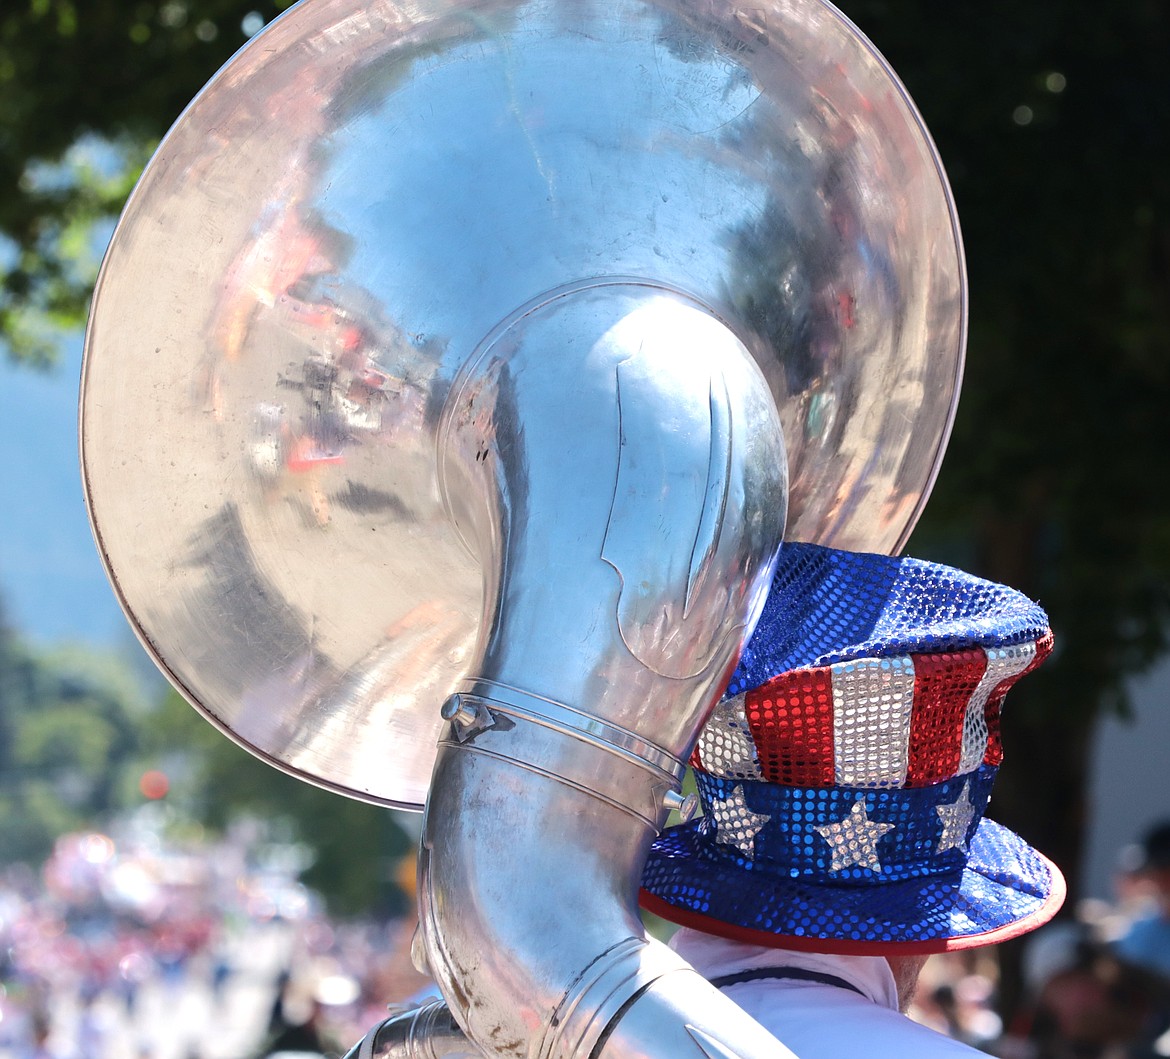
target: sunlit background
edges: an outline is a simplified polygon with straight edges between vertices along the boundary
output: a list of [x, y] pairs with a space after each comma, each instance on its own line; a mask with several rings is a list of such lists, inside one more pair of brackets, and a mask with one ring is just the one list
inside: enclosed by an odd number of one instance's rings
[[[158, 676], [121, 616], [89, 535], [77, 465], [76, 407], [85, 303], [116, 213], [152, 146], [207, 77], [284, 5], [217, 0], [7, 0], [0, 15], [0, 1056], [251, 1057], [281, 1048], [336, 1053], [348, 1049], [386, 1010], [430, 988], [409, 964], [416, 820], [315, 791], [257, 763], [209, 727]], [[1126, 1012], [1161, 1009], [1111, 961], [1109, 944], [1151, 900], [1144, 879], [1126, 873], [1145, 830], [1170, 814], [1167, 622], [1170, 508], [1163, 458], [1170, 436], [1170, 185], [1163, 172], [1170, 119], [1163, 64], [1170, 51], [1170, 18], [1159, 4], [1127, 0], [1106, 6], [1084, 1], [965, 4], [857, 2], [845, 6], [905, 79], [937, 141], [955, 191], [970, 264], [972, 307], [968, 378], [952, 445], [930, 508], [908, 551], [1017, 585], [1049, 608], [1059, 644], [1052, 664], [1008, 701], [1006, 763], [991, 812], [1059, 861], [1072, 885], [1068, 914], [1032, 944], [931, 962], [916, 1016], [1001, 1056], [1066, 1055], [1035, 1030], [1044, 990], [1078, 983], [1100, 1008], [1075, 1055], [1170, 1054], [1166, 1038], [1123, 1053], [1144, 1030], [1110, 1008], [1109, 989], [1124, 983]]]

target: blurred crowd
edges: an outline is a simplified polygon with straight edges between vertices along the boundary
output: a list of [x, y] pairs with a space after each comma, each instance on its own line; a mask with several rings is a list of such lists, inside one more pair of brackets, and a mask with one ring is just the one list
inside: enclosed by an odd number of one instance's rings
[[387, 1004], [404, 1001], [428, 986], [409, 963], [410, 922], [334, 922], [296, 878], [304, 863], [296, 846], [265, 843], [258, 863], [255, 838], [245, 827], [212, 846], [200, 841], [177, 845], [148, 828], [116, 836], [94, 833], [66, 836], [39, 872], [21, 866], [0, 871], [0, 1059], [256, 1059], [282, 1050], [341, 1055], [385, 1016]]
[[1150, 1059], [1170, 1055], [1170, 821], [1152, 826], [1141, 843], [1126, 850], [1117, 871], [1114, 901], [1086, 901], [1029, 937], [1023, 943], [1020, 973], [1020, 1000], [1006, 1026], [999, 1015], [1000, 953], [988, 949], [931, 958], [916, 1003], [915, 1017], [990, 1054], [1007, 1059]]
[[[297, 878], [305, 863], [296, 846], [258, 842], [245, 825], [212, 845], [203, 840], [177, 844], [141, 822], [120, 835], [80, 834], [65, 837], [39, 872], [20, 866], [0, 873], [0, 1059], [264, 1059], [282, 1052], [341, 1056], [386, 1015], [386, 1009], [434, 991], [408, 959], [413, 920], [335, 922]], [[1002, 1059], [1148, 1059], [1170, 1055], [1170, 828], [1159, 824], [1126, 855], [1114, 903], [1090, 903], [1033, 935], [1023, 952], [1023, 1003], [1006, 1025], [999, 1015], [1000, 966], [995, 948], [934, 956], [926, 967], [912, 1016]]]

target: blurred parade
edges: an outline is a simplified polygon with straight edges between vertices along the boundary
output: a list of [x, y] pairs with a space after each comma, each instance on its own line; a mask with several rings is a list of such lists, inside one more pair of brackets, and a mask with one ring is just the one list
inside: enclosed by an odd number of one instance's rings
[[411, 966], [407, 952], [412, 926], [407, 920], [335, 922], [325, 912], [320, 898], [298, 881], [305, 848], [259, 841], [260, 825], [240, 825], [221, 841], [177, 844], [165, 838], [159, 806], [146, 807], [114, 832], [63, 835], [43, 868], [9, 867], [0, 886], [0, 1053], [6, 1057], [134, 1057], [228, 1059], [293, 1051], [320, 1054], [342, 1053], [395, 1003], [404, 1003], [428, 985]]
[[[251, 1059], [280, 1055], [341, 1056], [387, 1013], [439, 995], [434, 984], [414, 969], [408, 954], [415, 918], [330, 917], [320, 897], [298, 880], [307, 852], [303, 846], [265, 840], [262, 823], [243, 820], [222, 839], [175, 842], [166, 838], [166, 810], [153, 803], [124, 819], [111, 835], [93, 832], [63, 836], [42, 868], [8, 867], [0, 884], [0, 1055], [7, 1059]], [[1164, 942], [1132, 951], [1161, 919], [1166, 900], [1155, 869], [1142, 849], [1134, 846], [1118, 869], [1116, 902], [1086, 902], [1078, 915], [1037, 933], [1026, 954], [1027, 1003], [1010, 1026], [996, 1013], [999, 965], [994, 951], [936, 956], [927, 964], [910, 1014], [918, 1021], [1002, 1059], [1074, 1059], [1087, 1056], [1144, 1059], [1170, 1054], [1170, 946]], [[1154, 834], [1154, 858], [1165, 865], [1170, 827]], [[412, 857], [397, 868], [403, 886], [412, 887]], [[668, 933], [667, 924], [650, 919], [651, 929]]]

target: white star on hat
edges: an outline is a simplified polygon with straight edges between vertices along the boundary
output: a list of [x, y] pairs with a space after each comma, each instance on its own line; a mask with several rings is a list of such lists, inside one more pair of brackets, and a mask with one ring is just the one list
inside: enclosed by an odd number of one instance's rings
[[830, 871], [837, 872], [854, 865], [880, 872], [881, 867], [876, 848], [878, 841], [888, 832], [894, 829], [895, 825], [871, 821], [868, 817], [864, 798], [858, 798], [847, 816], [838, 822], [814, 828], [828, 843], [832, 851], [832, 860]]
[[737, 784], [725, 799], [712, 802], [711, 811], [717, 826], [715, 840], [718, 844], [733, 845], [747, 856], [753, 856], [755, 838], [760, 829], [772, 819], [769, 815], [754, 813], [748, 809], [742, 784]]
[[936, 811], [942, 822], [942, 831], [937, 845], [936, 854], [952, 849], [958, 849], [967, 853], [967, 832], [976, 811], [969, 797], [969, 780], [964, 786], [958, 798], [953, 804], [936, 806]]

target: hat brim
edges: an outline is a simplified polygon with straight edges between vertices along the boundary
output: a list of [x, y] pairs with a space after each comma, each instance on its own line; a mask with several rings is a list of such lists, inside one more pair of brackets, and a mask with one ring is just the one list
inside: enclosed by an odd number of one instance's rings
[[1065, 879], [1057, 866], [1004, 826], [984, 819], [974, 834], [965, 868], [953, 872], [885, 883], [827, 885], [769, 875], [766, 870], [748, 869], [712, 854], [697, 821], [664, 831], [650, 851], [639, 901], [644, 909], [667, 920], [719, 936], [765, 946], [848, 955], [930, 954], [995, 944], [1034, 930], [1055, 916], [1066, 896]]

